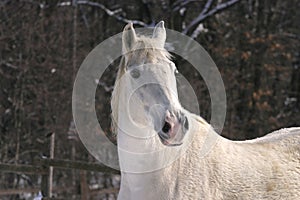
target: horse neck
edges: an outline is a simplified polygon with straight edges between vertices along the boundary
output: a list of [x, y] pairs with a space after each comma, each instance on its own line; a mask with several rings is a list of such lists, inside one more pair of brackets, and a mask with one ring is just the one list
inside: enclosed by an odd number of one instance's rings
[[[121, 171], [134, 172], [135, 168], [138, 172], [147, 171], [151, 171], [150, 166], [157, 166], [160, 158], [159, 154], [155, 155], [151, 153], [156, 151], [160, 148], [165, 146], [160, 142], [158, 137], [155, 132], [153, 127], [149, 126], [140, 127], [140, 126], [133, 122], [129, 115], [127, 105], [123, 105], [127, 102], [127, 96], [128, 91], [123, 90], [121, 93], [118, 108], [118, 132], [117, 137], [119, 158]], [[134, 110], [135, 113], [141, 113], [142, 116], [144, 112], [141, 107], [138, 107], [142, 110]]]
[[[130, 199], [148, 199], [158, 199], [162, 197], [170, 198], [175, 195], [178, 189], [177, 186], [177, 181], [183, 181], [190, 182], [191, 176], [186, 176], [186, 174], [196, 174], [199, 179], [198, 181], [204, 181], [205, 177], [203, 168], [207, 160], [202, 158], [207, 154], [210, 153], [209, 146], [205, 147], [205, 142], [208, 142], [208, 144], [213, 145], [216, 140], [219, 136], [215, 133], [208, 123], [200, 117], [189, 113], [189, 118], [191, 125], [191, 129], [186, 138], [187, 146], [182, 146], [183, 151], [187, 151], [185, 153], [173, 162], [161, 169], [147, 173], [139, 173], [139, 174], [124, 172], [121, 166], [121, 172], [122, 174], [120, 198], [124, 195]], [[120, 162], [132, 162], [132, 160], [128, 160], [120, 154]], [[152, 158], [152, 164], [159, 160], [159, 156]], [[151, 162], [151, 157], [147, 157], [147, 162], [144, 164], [149, 165]], [[126, 142], [122, 136], [118, 142], [124, 143]], [[135, 160], [139, 164], [146, 160], [145, 159]], [[168, 147], [166, 148], [172, 149], [172, 147]], [[161, 196], [154, 196], [157, 194]]]
[[193, 142], [191, 144], [190, 150], [193, 151], [197, 151], [197, 157], [202, 158], [206, 156], [211, 152], [212, 148], [214, 148], [218, 141], [224, 139], [215, 131], [211, 125], [206, 122], [203, 118], [199, 116], [194, 114], [190, 114], [190, 120], [193, 125], [192, 132], [193, 132], [192, 137]]
[[[148, 200], [149, 199], [157, 199], [158, 197], [152, 195], [156, 194], [155, 188], [162, 186], [158, 183], [161, 183], [160, 179], [164, 177], [160, 170], [153, 172], [149, 166], [157, 166], [160, 161], [159, 155], [153, 156], [147, 156], [147, 153], [152, 152], [159, 144], [155, 137], [147, 139], [132, 137], [124, 132], [128, 132], [133, 135], [137, 135], [144, 130], [134, 127], [134, 124], [132, 124], [126, 115], [126, 106], [119, 106], [119, 114], [118, 119], [119, 125], [117, 138], [118, 142], [118, 148], [119, 160], [121, 172], [121, 186], [119, 195], [118, 199], [145, 199], [146, 196]], [[147, 173], [133, 173], [136, 171], [144, 171]], [[153, 130], [149, 129], [149, 135]], [[137, 152], [135, 153], [129, 153], [127, 152]]]

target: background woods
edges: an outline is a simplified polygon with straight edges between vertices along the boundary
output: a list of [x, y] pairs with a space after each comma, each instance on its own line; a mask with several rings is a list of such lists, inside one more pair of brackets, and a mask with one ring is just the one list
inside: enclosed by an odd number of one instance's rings
[[[300, 126], [300, 57], [299, 0], [282, 1], [278, 0], [155, 0], [104, 0], [100, 1], [71, 0], [0, 0], [0, 163], [19, 164], [33, 164], [37, 157], [54, 157], [58, 159], [78, 160], [96, 162], [88, 153], [78, 138], [72, 118], [71, 102], [73, 82], [78, 69], [85, 56], [98, 44], [109, 37], [122, 31], [125, 24], [131, 21], [138, 27], [150, 27], [161, 20], [165, 21], [166, 27], [187, 34], [199, 42], [210, 54], [221, 72], [227, 95], [227, 116], [223, 136], [233, 139], [248, 139], [258, 137], [281, 127]], [[75, 170], [54, 170], [53, 179], [53, 196], [71, 199], [115, 199], [120, 177], [100, 172], [91, 172]], [[95, 83], [98, 87], [96, 98], [96, 106], [99, 123], [114, 142], [110, 129], [110, 98], [118, 62], [116, 60]], [[5, 189], [36, 188], [41, 184], [40, 176], [20, 173], [0, 173], [0, 199], [32, 199], [38, 190], [25, 193], [5, 194]], [[200, 113], [206, 120], [210, 121], [210, 100], [208, 91], [200, 75], [184, 60], [174, 54], [174, 60], [179, 70], [192, 85], [198, 97]], [[54, 142], [50, 149], [51, 137]], [[94, 188], [94, 193], [86, 196]]]

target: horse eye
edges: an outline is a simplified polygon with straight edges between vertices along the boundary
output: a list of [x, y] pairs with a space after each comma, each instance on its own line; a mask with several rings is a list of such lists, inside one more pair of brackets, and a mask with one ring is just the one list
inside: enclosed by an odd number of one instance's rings
[[132, 69], [130, 73], [132, 77], [136, 79], [140, 77], [140, 73], [138, 69], [133, 69], [133, 71]]

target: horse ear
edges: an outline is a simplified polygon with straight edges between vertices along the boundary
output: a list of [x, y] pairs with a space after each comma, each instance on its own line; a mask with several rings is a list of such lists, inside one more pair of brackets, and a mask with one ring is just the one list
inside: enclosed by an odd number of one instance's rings
[[154, 29], [152, 38], [154, 38], [158, 40], [160, 46], [163, 48], [166, 40], [166, 31], [164, 25], [164, 21], [160, 21], [155, 27]]
[[122, 38], [122, 50], [123, 54], [124, 54], [131, 50], [133, 46], [137, 39], [136, 39], [137, 37], [132, 23], [128, 23], [125, 27], [123, 31]]

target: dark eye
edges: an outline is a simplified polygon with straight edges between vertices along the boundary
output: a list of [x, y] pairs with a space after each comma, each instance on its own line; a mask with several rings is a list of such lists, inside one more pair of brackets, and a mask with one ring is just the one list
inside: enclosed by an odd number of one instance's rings
[[140, 71], [137, 69], [133, 69], [133, 71], [132, 69], [130, 73], [132, 77], [136, 79], [140, 77]]

